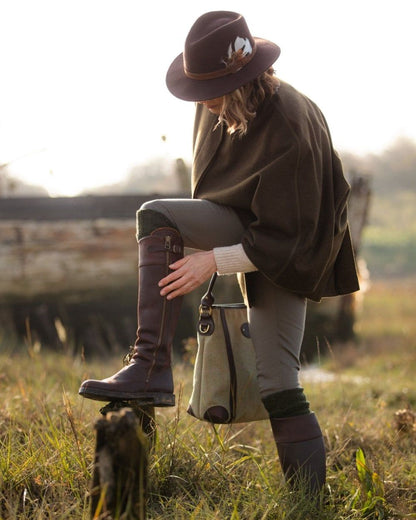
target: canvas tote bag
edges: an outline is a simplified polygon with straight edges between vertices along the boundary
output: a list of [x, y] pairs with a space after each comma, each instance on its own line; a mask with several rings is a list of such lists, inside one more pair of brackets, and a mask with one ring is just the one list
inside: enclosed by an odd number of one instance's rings
[[198, 344], [193, 377], [193, 388], [187, 412], [200, 420], [218, 424], [246, 422], [268, 419], [269, 416], [261, 400], [257, 380], [256, 365], [254, 347], [250, 338], [249, 329], [247, 321], [247, 308], [243, 303], [215, 305], [212, 290], [217, 276], [216, 272], [212, 277], [206, 294], [201, 298], [197, 335]]

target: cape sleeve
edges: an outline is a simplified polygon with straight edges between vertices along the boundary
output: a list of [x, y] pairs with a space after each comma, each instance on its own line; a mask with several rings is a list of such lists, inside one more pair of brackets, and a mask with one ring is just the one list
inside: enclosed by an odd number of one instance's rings
[[285, 149], [280, 148], [278, 154], [257, 175], [258, 180], [251, 205], [254, 220], [250, 223], [242, 239], [242, 245], [248, 257], [259, 270], [275, 283], [292, 291], [307, 295], [313, 295], [319, 286], [324, 286], [329, 277], [347, 230], [347, 202], [350, 188], [344, 177], [340, 160], [332, 147], [324, 126], [300, 135], [293, 132]]

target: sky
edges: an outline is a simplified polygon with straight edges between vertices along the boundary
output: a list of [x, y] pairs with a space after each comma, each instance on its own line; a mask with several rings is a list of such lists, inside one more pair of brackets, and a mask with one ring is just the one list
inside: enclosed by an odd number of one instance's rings
[[155, 157], [191, 159], [194, 104], [175, 99], [165, 87], [165, 74], [172, 60], [181, 52], [190, 27], [202, 13], [212, 10], [231, 10], [243, 14], [253, 35], [271, 40], [281, 46], [281, 55], [275, 64], [278, 77], [294, 86], [316, 102], [326, 115], [336, 149], [357, 154], [378, 153], [403, 136], [416, 140], [416, 75], [414, 71], [416, 40], [414, 33], [414, 0], [314, 0], [200, 1], [90, 0], [0, 0], [0, 165], [8, 164], [7, 172], [29, 183], [42, 185], [53, 195], [74, 195], [84, 190], [121, 181], [133, 166], [144, 163]]

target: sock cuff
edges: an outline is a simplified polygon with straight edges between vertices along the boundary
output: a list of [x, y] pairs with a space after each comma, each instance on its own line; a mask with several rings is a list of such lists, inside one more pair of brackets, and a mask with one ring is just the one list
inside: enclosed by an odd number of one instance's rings
[[309, 414], [310, 410], [309, 403], [306, 398], [302, 387], [282, 391], [266, 396], [262, 400], [266, 409], [269, 413], [270, 418], [283, 418]]
[[137, 241], [146, 236], [148, 236], [156, 229], [163, 227], [169, 227], [178, 230], [174, 223], [170, 219], [160, 212], [155, 210], [149, 209], [139, 209], [136, 214], [136, 235]]

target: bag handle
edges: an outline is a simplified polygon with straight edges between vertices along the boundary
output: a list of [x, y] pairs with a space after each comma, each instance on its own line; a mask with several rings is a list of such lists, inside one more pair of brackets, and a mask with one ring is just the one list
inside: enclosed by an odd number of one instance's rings
[[199, 316], [198, 329], [201, 335], [211, 335], [214, 331], [215, 326], [212, 317], [212, 307], [214, 303], [215, 299], [212, 291], [217, 277], [217, 271], [212, 276], [209, 283], [206, 293], [202, 296], [201, 301], [199, 308]]
[[212, 276], [209, 283], [206, 293], [202, 296], [201, 302], [201, 306], [207, 306], [211, 307], [213, 304], [215, 300], [213, 293], [212, 293], [215, 282], [217, 278], [217, 272], [215, 272]]

